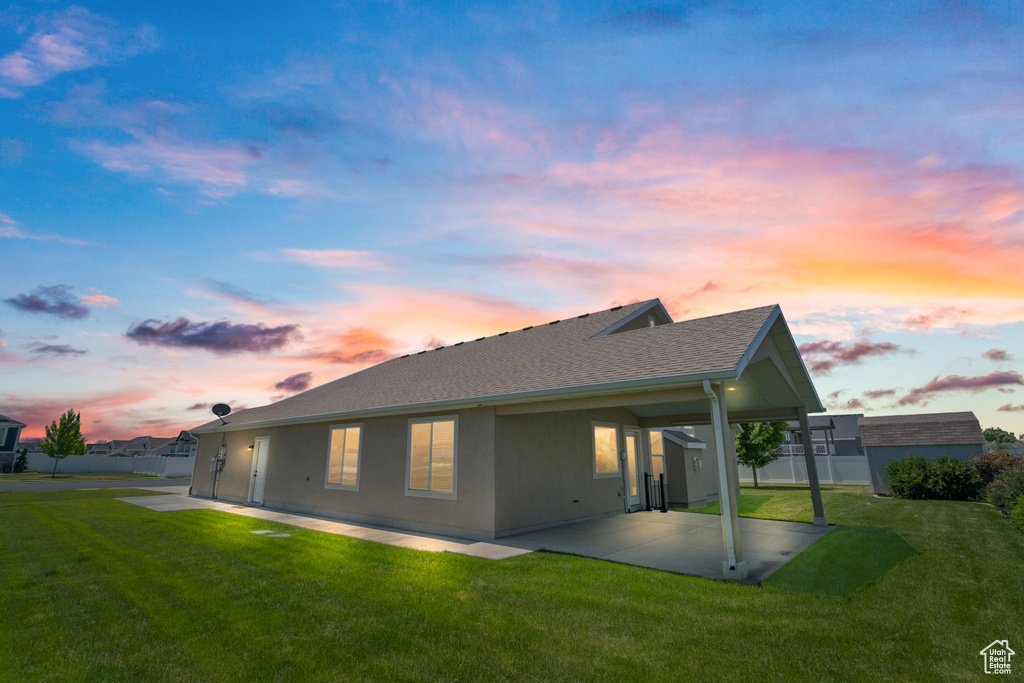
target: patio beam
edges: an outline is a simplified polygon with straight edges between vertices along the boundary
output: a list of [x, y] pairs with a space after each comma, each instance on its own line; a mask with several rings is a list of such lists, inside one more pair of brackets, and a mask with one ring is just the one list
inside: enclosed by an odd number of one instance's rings
[[824, 526], [828, 524], [824, 513], [813, 445], [807, 412], [805, 407], [801, 406], [798, 410], [799, 420], [804, 448], [804, 454], [813, 507], [814, 525]]

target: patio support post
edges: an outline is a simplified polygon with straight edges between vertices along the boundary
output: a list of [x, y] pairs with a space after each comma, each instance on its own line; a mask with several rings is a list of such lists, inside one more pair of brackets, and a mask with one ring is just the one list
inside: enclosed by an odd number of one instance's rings
[[713, 389], [708, 380], [704, 380], [703, 385], [709, 400], [709, 405], [715, 437], [715, 443], [719, 477], [719, 498], [726, 558], [723, 562], [723, 573], [726, 578], [743, 580], [748, 576], [747, 565], [743, 560], [736, 498], [735, 493], [738, 486], [738, 474], [734, 443], [734, 436], [729, 426], [724, 390], [721, 384], [716, 384]]
[[828, 524], [824, 513], [814, 451], [806, 408], [801, 406], [797, 408], [804, 446], [804, 453], [808, 479], [812, 498], [814, 525], [824, 526]]

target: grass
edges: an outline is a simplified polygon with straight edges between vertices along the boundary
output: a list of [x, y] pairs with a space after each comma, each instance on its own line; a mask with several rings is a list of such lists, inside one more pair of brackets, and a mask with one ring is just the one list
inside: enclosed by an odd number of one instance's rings
[[[826, 514], [840, 526], [812, 548], [825, 547], [817, 563], [787, 577], [780, 571], [760, 587], [676, 575], [566, 555], [536, 553], [498, 562], [451, 554], [423, 553], [206, 510], [157, 513], [112, 499], [138, 493], [123, 490], [0, 492], [0, 679], [7, 680], [524, 680], [726, 680], [880, 680], [973, 679], [982, 676], [979, 650], [996, 638], [1024, 644], [1024, 539], [987, 506], [956, 502], [879, 500], [859, 486], [824, 491]], [[828, 587], [835, 562], [855, 563], [842, 548], [894, 546], [903, 559], [864, 585]], [[809, 494], [792, 488], [759, 505], [756, 514], [776, 506], [790, 515], [811, 518]], [[249, 533], [260, 528], [293, 534], [279, 539]]]
[[55, 477], [48, 473], [25, 472], [19, 473], [0, 474], [0, 485], [5, 484], [45, 482], [90, 481], [112, 481], [142, 479], [161, 479], [162, 477], [155, 475], [127, 473], [57, 473]]

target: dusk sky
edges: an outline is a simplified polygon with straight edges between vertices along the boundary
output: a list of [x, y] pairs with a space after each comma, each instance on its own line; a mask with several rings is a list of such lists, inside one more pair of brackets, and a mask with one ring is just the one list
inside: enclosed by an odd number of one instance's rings
[[401, 354], [658, 296], [676, 320], [780, 303], [829, 412], [879, 414], [973, 410], [983, 425], [1024, 432], [1024, 18], [1021, 3], [752, 3], [711, 1], [691, 4], [559, 3], [286, 3], [27, 3], [0, 12], [0, 412], [29, 424], [29, 438], [69, 407], [80, 411], [87, 440], [169, 435], [212, 419], [210, 403], [255, 407]]

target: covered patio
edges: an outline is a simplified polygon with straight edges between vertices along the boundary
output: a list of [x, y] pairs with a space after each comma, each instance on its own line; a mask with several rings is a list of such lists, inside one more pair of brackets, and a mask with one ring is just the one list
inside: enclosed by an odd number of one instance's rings
[[[673, 511], [663, 513], [652, 511], [589, 520], [503, 538], [500, 542], [528, 549], [567, 553], [671, 572], [715, 579], [723, 578], [722, 563], [728, 558], [722, 542], [722, 524], [719, 516]], [[744, 538], [743, 557], [746, 563], [746, 576], [740, 581], [750, 584], [759, 583], [834, 527], [783, 521], [739, 518], [739, 529]]]
[[[811, 436], [808, 413], [824, 411], [780, 308], [776, 307], [757, 328], [744, 324], [721, 326], [712, 318], [694, 322], [678, 352], [694, 370], [686, 375], [647, 380], [623, 391], [621, 386], [608, 388], [607, 394], [575, 399], [497, 406], [497, 416], [612, 407], [628, 410], [632, 424], [648, 436], [652, 430], [692, 427], [707, 428], [706, 452], [665, 466], [669, 502], [682, 477], [700, 478], [706, 464], [714, 463], [714, 480], [721, 516], [680, 513], [660, 514], [658, 522], [649, 514], [636, 514], [644, 497], [644, 482], [636, 478], [653, 471], [649, 453], [627, 442], [621, 453], [625, 509], [628, 514], [531, 530], [513, 536], [518, 543], [678, 572], [755, 583], [829, 530], [821, 496]], [[767, 421], [797, 422], [802, 436], [814, 525], [739, 518], [736, 499], [740, 492], [735, 437], [740, 424]], [[628, 494], [641, 489], [635, 498]]]

